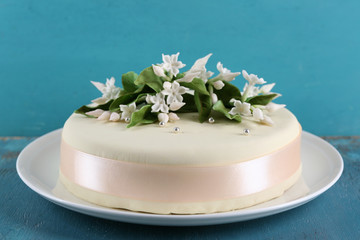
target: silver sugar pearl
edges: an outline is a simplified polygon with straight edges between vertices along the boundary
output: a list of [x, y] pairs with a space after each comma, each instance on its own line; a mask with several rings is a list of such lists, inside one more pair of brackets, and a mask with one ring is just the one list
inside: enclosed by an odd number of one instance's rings
[[179, 127], [175, 127], [174, 130], [175, 134], [176, 133], [180, 132], [180, 128]]
[[250, 133], [250, 129], [244, 129], [244, 131], [243, 131], [245, 135], [251, 134]]
[[132, 120], [128, 117], [126, 119], [125, 117], [125, 122], [128, 123]]
[[165, 122], [161, 121], [160, 123], [159, 121], [159, 126], [163, 127], [164, 125], [165, 127]]
[[212, 124], [213, 123], [215, 122], [215, 119], [212, 117], [211, 116], [208, 120], [208, 122]]

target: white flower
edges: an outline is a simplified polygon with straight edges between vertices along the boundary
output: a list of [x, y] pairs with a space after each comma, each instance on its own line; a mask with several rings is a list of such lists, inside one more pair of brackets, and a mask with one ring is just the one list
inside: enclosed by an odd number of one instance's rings
[[105, 111], [96, 119], [99, 120], [109, 120], [110, 118], [111, 112], [109, 111]]
[[267, 84], [262, 86], [259, 91], [261, 93], [266, 94], [270, 93], [270, 92], [274, 86], [276, 84], [274, 83], [270, 83], [272, 84]]
[[263, 111], [259, 108], [254, 108], [253, 111], [253, 116], [254, 120], [259, 121], [261, 123], [269, 125], [273, 125], [274, 122], [273, 121], [269, 116], [265, 115]]
[[264, 115], [262, 110], [259, 108], [254, 108], [253, 111], [253, 116], [256, 121], [260, 121], [264, 119]]
[[219, 72], [219, 75], [214, 78], [226, 81], [231, 81], [235, 79], [235, 77], [236, 77], [242, 73], [238, 72], [233, 73], [228, 69], [223, 67], [223, 64], [220, 62], [217, 63], [217, 68]]
[[176, 121], [180, 119], [177, 114], [170, 112], [172, 113], [167, 114], [169, 115], [169, 121]]
[[163, 64], [162, 62], [161, 67], [165, 70], [170, 73], [171, 76], [175, 76], [179, 73], [179, 69], [185, 67], [183, 66], [187, 66], [180, 61], [178, 61], [179, 52], [170, 56], [171, 55], [166, 55], [162, 54]]
[[116, 112], [112, 112], [109, 119], [110, 121], [114, 121], [115, 122], [120, 120], [120, 114]]
[[265, 109], [270, 113], [274, 112], [280, 109], [285, 107], [287, 105], [283, 104], [278, 104], [271, 102], [269, 103], [265, 106]]
[[120, 88], [115, 86], [115, 79], [114, 77], [110, 77], [112, 78], [106, 80], [106, 84], [105, 84], [98, 82], [91, 81], [92, 84], [103, 94], [102, 97], [92, 100], [92, 102], [98, 104], [96, 105], [101, 105], [106, 103], [111, 100], [114, 99], [118, 98], [120, 93]]
[[188, 88], [180, 86], [181, 85], [177, 82], [175, 81], [172, 83], [168, 82], [164, 82], [163, 85], [164, 90], [161, 93], [168, 96], [167, 99], [167, 104], [170, 104], [174, 102], [181, 102], [183, 101], [183, 97], [181, 95], [186, 93], [187, 90], [189, 90]]
[[225, 83], [224, 85], [223, 81], [219, 80], [217, 82], [216, 80], [213, 84], [214, 88], [218, 90], [220, 90], [224, 87]]
[[242, 71], [243, 77], [250, 83], [245, 85], [244, 92], [243, 92], [241, 100], [244, 101], [249, 97], [258, 95], [259, 91], [260, 90], [256, 87], [253, 86], [256, 84], [262, 84], [266, 83], [263, 78], [258, 78], [258, 76], [253, 74], [248, 75], [248, 73], [244, 70]]
[[169, 115], [165, 113], [160, 113], [159, 112], [158, 117], [159, 122], [162, 122], [167, 123], [169, 120]]
[[131, 118], [132, 113], [136, 111], [136, 106], [135, 102], [134, 102], [129, 105], [121, 105], [119, 106], [122, 113], [121, 114], [121, 118], [122, 120], [127, 118]]
[[234, 107], [230, 110], [229, 114], [234, 115], [240, 115], [249, 116], [251, 115], [250, 106], [251, 106], [250, 104], [245, 102], [243, 104], [241, 101], [237, 100], [232, 100], [233, 104], [234, 102]]
[[169, 109], [172, 111], [176, 111], [180, 109], [181, 107], [185, 105], [185, 103], [183, 102], [172, 102], [171, 104], [170, 102]]
[[262, 78], [258, 78], [258, 76], [253, 74], [248, 75], [248, 74], [244, 69], [242, 72], [244, 78], [248, 81], [250, 85], [261, 84], [263, 84], [267, 82]]
[[199, 78], [203, 80], [206, 83], [209, 77], [210, 78], [213, 74], [213, 72], [207, 71], [205, 66], [208, 60], [212, 54], [208, 54], [208, 55], [204, 57], [197, 60], [194, 64], [189, 71], [186, 72], [183, 78], [176, 80], [179, 82], [190, 82], [195, 78]]
[[97, 118], [98, 117], [102, 115], [104, 111], [105, 110], [99, 109], [98, 109], [84, 113], [86, 114]]
[[156, 75], [162, 77], [167, 77], [164, 72], [164, 69], [161, 67], [156, 65], [152, 65], [153, 70], [155, 74]]
[[214, 73], [210, 71], [207, 71], [206, 69], [200, 73], [198, 77], [199, 78], [203, 80], [205, 84], [208, 80]]
[[256, 96], [258, 95], [260, 91], [259, 88], [252, 85], [250, 85], [247, 83], [245, 83], [245, 86], [244, 86], [242, 95], [244, 95], [245, 91], [247, 94], [246, 98], [247, 96], [247, 98], [250, 97]]
[[146, 100], [147, 103], [149, 103], [153, 104], [151, 108], [152, 108], [152, 112], [159, 112], [168, 113], [169, 109], [169, 108], [165, 101], [165, 95], [162, 94], [162, 93], [158, 93], [154, 96], [151, 95], [147, 95]]

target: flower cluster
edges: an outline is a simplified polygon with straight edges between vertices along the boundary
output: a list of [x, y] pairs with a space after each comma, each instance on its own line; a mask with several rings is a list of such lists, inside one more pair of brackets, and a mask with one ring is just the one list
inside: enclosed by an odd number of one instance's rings
[[[187, 66], [178, 60], [179, 53], [171, 55], [162, 55], [162, 63], [153, 65], [145, 69], [138, 75], [133, 72], [123, 73], [122, 80], [123, 88], [116, 87], [114, 78], [107, 79], [105, 84], [97, 82], [91, 82], [103, 95], [99, 98], [92, 100], [92, 104], [83, 106], [75, 111], [87, 116], [109, 121], [126, 121], [129, 128], [138, 124], [146, 124], [158, 121], [163, 125], [170, 121], [180, 120], [178, 112], [199, 112], [199, 121], [203, 122], [209, 119], [213, 119], [211, 115], [214, 110], [221, 113], [228, 119], [240, 122], [243, 118], [263, 124], [272, 125], [271, 113], [286, 106], [282, 104], [277, 104], [270, 102], [281, 94], [270, 92], [275, 84], [268, 84], [261, 78], [254, 74], [249, 74], [244, 70], [240, 72], [232, 72], [219, 61], [216, 66], [219, 73], [213, 78], [214, 73], [207, 70], [206, 65], [212, 54], [206, 56], [197, 60], [188, 71], [181, 73], [180, 69]], [[241, 74], [247, 81], [242, 92], [235, 86], [229, 83]]]
[[281, 95], [279, 94], [270, 92], [276, 83], [263, 85], [261, 88], [254, 86], [257, 84], [264, 84], [267, 82], [262, 78], [258, 78], [258, 76], [253, 74], [248, 74], [244, 69], [242, 72], [243, 77], [249, 82], [245, 84], [242, 94], [241, 100], [232, 99], [230, 100], [235, 106], [230, 110], [229, 114], [233, 115], [239, 115], [245, 118], [269, 125], [272, 125], [273, 123], [272, 119], [266, 113], [271, 113], [286, 106], [287, 105], [281, 104], [277, 104], [270, 102], [265, 105], [255, 105], [257, 104], [252, 105], [245, 100], [256, 97], [260, 94], [265, 95], [275, 94], [276, 96], [273, 97], [273, 99]]

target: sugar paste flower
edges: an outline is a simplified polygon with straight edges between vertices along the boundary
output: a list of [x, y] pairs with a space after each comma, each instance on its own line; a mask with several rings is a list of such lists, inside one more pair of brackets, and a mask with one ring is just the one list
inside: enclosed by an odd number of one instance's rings
[[250, 116], [251, 114], [250, 108], [251, 106], [250, 104], [245, 102], [243, 104], [241, 101], [237, 100], [232, 100], [234, 107], [230, 110], [229, 114], [234, 115], [239, 115]]
[[153, 64], [152, 67], [155, 74], [156, 75], [162, 77], [167, 77], [165, 74], [164, 69], [161, 67]]
[[271, 102], [269, 103], [265, 106], [265, 109], [270, 113], [274, 112], [280, 109], [285, 107], [287, 105], [283, 104], [278, 104]]
[[[175, 76], [179, 73], [179, 70], [187, 65], [184, 64], [180, 61], [178, 61], [178, 57], [180, 53], [178, 52], [177, 54], [167, 55], [162, 54], [162, 57], [163, 63], [159, 65], [166, 71], [170, 73], [170, 77]], [[160, 76], [159, 74], [158, 76]]]
[[154, 96], [155, 95], [150, 95], [148, 94], [146, 98], [146, 102], [150, 104], [154, 104], [151, 107], [152, 111], [150, 112], [159, 112], [168, 113], [169, 111], [169, 106], [166, 104], [165, 99], [165, 95], [162, 93], [158, 93]]
[[170, 104], [174, 102], [181, 102], [183, 101], [183, 97], [181, 95], [186, 93], [187, 90], [189, 90], [188, 88], [180, 86], [181, 85], [177, 82], [175, 81], [172, 83], [168, 82], [164, 82], [163, 85], [164, 91], [163, 89], [162, 93], [167, 96], [167, 101], [166, 99], [167, 104]]
[[208, 54], [208, 55], [204, 57], [197, 60], [196, 61], [189, 71], [186, 72], [183, 78], [176, 80], [179, 82], [191, 82], [194, 78], [198, 78], [202, 79], [205, 83], [207, 82], [208, 78], [210, 78], [214, 73], [210, 71], [207, 71], [206, 67], [205, 67], [208, 60], [212, 54]]
[[101, 105], [106, 103], [111, 100], [118, 98], [120, 93], [120, 88], [115, 86], [115, 78], [113, 77], [109, 78], [111, 79], [106, 79], [106, 84], [105, 84], [98, 82], [91, 81], [92, 84], [103, 94], [102, 97], [92, 100], [92, 102], [98, 105]]
[[214, 85], [215, 89], [220, 90], [223, 88], [224, 84], [222, 81], [230, 81], [234, 80], [236, 76], [240, 75], [242, 73], [238, 72], [233, 73], [228, 69], [223, 67], [223, 64], [220, 62], [217, 63], [217, 68], [219, 72], [219, 73], [216, 77], [212, 79], [213, 81], [213, 87]]
[[123, 120], [127, 118], [131, 118], [132, 113], [136, 111], [136, 105], [134, 101], [133, 103], [132, 103], [128, 105], [121, 105], [119, 106], [122, 113], [121, 114], [121, 119]]

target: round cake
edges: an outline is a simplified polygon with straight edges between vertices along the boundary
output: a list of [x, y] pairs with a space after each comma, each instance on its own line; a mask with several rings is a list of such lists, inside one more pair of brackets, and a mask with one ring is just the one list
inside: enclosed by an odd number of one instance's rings
[[[129, 210], [164, 214], [175, 213], [180, 214], [220, 212], [243, 208], [263, 202], [279, 196], [297, 181], [301, 173], [300, 148], [301, 127], [295, 117], [287, 109], [281, 109], [272, 116], [276, 124], [270, 127], [245, 120], [241, 123], [237, 124], [224, 120], [213, 123], [197, 123], [195, 114], [185, 114], [179, 122], [162, 127], [151, 125], [145, 125], [128, 129], [125, 123], [118, 123], [98, 121], [81, 115], [74, 114], [66, 121], [62, 136], [62, 153], [60, 175], [62, 181], [70, 192], [79, 197], [93, 203], [114, 208], [124, 208]], [[249, 134], [244, 134], [243, 129], [251, 129]], [[180, 132], [175, 132], [174, 127], [179, 127]]]
[[[276, 104], [270, 101], [280, 95], [270, 92], [274, 84], [269, 84], [259, 88], [254, 84], [265, 84], [264, 80], [252, 74], [242, 73], [248, 83], [242, 92], [228, 82], [241, 74], [231, 72], [218, 63], [219, 76], [210, 79], [211, 74], [204, 68], [209, 55], [196, 61], [190, 70], [181, 75], [174, 70], [183, 67], [177, 59], [179, 54], [170, 56], [163, 55], [164, 63], [144, 70], [139, 76], [133, 73], [124, 74], [122, 78], [124, 89], [116, 88], [113, 79], [108, 79], [107, 84], [93, 83], [103, 94], [101, 98], [93, 100], [93, 104], [81, 107], [66, 121], [62, 133], [60, 175], [60, 180], [71, 193], [84, 200], [103, 206], [159, 214], [193, 214], [223, 212], [249, 207], [280, 196], [297, 181], [301, 174], [300, 146], [301, 142], [301, 127], [294, 115], [282, 105]], [[172, 68], [166, 66], [170, 60]]]

